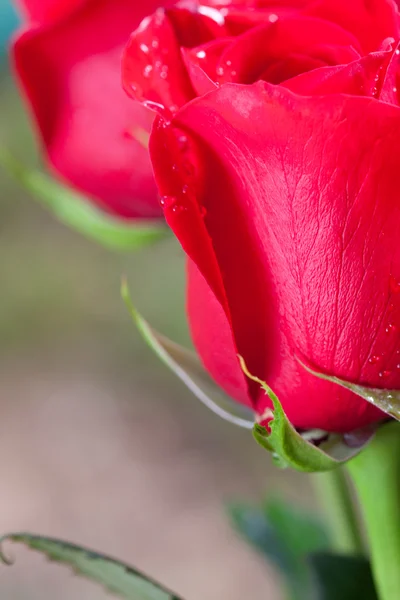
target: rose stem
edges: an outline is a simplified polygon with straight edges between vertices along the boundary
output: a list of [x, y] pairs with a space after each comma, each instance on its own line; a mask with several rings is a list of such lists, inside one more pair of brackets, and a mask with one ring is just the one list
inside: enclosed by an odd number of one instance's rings
[[372, 441], [359, 455], [349, 462], [347, 467], [355, 485], [366, 527], [370, 549], [372, 568], [379, 599], [384, 600], [397, 600], [400, 596], [400, 424], [395, 421], [381, 427]]
[[363, 554], [365, 549], [361, 533], [359, 527], [358, 516], [356, 512], [344, 469], [339, 466], [336, 470], [312, 475], [312, 479], [317, 495], [325, 513], [329, 526], [334, 551], [341, 554]]

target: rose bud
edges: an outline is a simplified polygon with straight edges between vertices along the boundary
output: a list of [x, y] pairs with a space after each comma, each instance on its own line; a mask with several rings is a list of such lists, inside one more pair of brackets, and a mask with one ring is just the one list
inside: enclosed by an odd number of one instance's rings
[[[250, 372], [268, 383], [279, 398], [292, 424], [300, 429], [318, 428], [330, 432], [349, 432], [387, 417], [383, 412], [348, 389], [316, 377], [303, 367], [361, 385], [386, 389], [400, 389], [400, 154], [397, 150], [400, 137], [400, 114], [398, 90], [400, 17], [394, 0], [351, 1], [346, 0], [256, 1], [213, 2], [197, 7], [187, 2], [149, 17], [132, 35], [124, 60], [124, 89], [159, 112], [150, 140], [150, 152], [166, 218], [188, 256], [188, 313], [194, 343], [206, 368], [215, 380], [233, 399], [253, 407], [262, 416], [270, 405], [268, 397], [241, 371], [238, 355], [243, 357]], [[147, 55], [140, 51], [142, 43], [152, 49]]]
[[147, 149], [148, 136], [154, 116], [149, 109], [128, 99], [121, 88], [120, 64], [122, 52], [130, 33], [140, 22], [148, 11], [154, 10], [160, 3], [156, 0], [143, 2], [126, 0], [22, 0], [18, 3], [26, 19], [12, 46], [14, 67], [21, 88], [37, 127], [48, 163], [63, 180], [90, 197], [105, 210], [125, 218], [153, 218], [162, 216]]

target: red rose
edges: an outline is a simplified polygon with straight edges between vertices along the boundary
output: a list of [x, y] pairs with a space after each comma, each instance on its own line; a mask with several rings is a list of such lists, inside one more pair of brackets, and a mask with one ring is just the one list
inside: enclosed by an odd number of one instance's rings
[[[163, 115], [156, 120], [149, 146], [166, 217], [189, 257], [188, 311], [194, 342], [205, 365], [216, 381], [233, 397], [263, 413], [269, 400], [243, 376], [236, 354], [243, 354], [250, 371], [274, 388], [294, 426], [346, 432], [381, 419], [386, 415], [353, 393], [307, 373], [298, 359], [324, 373], [368, 386], [400, 389], [400, 114], [397, 87], [399, 64], [399, 14], [392, 0], [287, 0], [242, 2], [209, 2], [207, 7], [195, 7], [187, 2], [148, 18], [131, 37], [124, 64], [124, 87], [134, 96], [157, 104]], [[142, 43], [153, 50], [141, 53]]]
[[120, 63], [122, 51], [130, 32], [137, 26], [148, 10], [158, 7], [158, 0], [143, 2], [128, 0], [24, 0], [19, 3], [27, 18], [27, 23], [13, 45], [13, 55], [17, 76], [37, 124], [50, 166], [68, 182], [91, 197], [105, 209], [122, 217], [160, 217], [161, 213], [145, 141], [153, 120], [153, 113], [139, 104], [129, 101], [121, 88]]

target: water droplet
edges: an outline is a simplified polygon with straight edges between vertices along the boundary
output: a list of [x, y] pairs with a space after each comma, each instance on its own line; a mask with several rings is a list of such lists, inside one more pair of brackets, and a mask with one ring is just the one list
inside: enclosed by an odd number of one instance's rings
[[232, 65], [232, 61], [231, 60], [227, 60], [226, 62], [226, 66], [229, 67]]
[[182, 134], [180, 135], [178, 135], [177, 139], [181, 152], [186, 152], [188, 149], [188, 139], [186, 135]]
[[274, 22], [278, 21], [278, 17], [279, 18], [277, 14], [271, 13], [268, 18], [269, 22], [272, 23], [276, 23]]
[[157, 102], [148, 100], [145, 100], [142, 105], [149, 109], [156, 112], [162, 116], [163, 117], [164, 117], [163, 127], [166, 127], [170, 125], [170, 120], [169, 120], [171, 116], [166, 108], [161, 104]]
[[172, 212], [176, 214], [179, 213], [186, 211], [186, 206], [185, 206], [181, 204], [176, 204], [172, 206]]
[[164, 65], [161, 69], [160, 73], [160, 77], [165, 80], [168, 76], [168, 73], [169, 69], [167, 65]]
[[176, 214], [187, 210], [187, 206], [181, 201], [181, 202], [174, 196], [163, 196], [160, 201], [161, 206], [163, 207], [165, 211], [170, 211]]
[[400, 363], [396, 365], [396, 369], [400, 370]]
[[388, 377], [391, 373], [392, 372], [388, 370], [384, 370], [384, 371], [379, 372], [379, 377], [382, 378]]
[[189, 190], [189, 186], [186, 184], [182, 186], [182, 194], [186, 195], [187, 194]]
[[167, 208], [176, 203], [176, 199], [174, 196], [170, 196], [166, 195], [160, 198], [160, 205], [163, 207]]
[[146, 78], [150, 78], [151, 74], [153, 70], [153, 66], [152, 65], [148, 65], [144, 68], [143, 72], [143, 76]]
[[393, 276], [390, 276], [389, 283], [389, 285], [391, 292], [395, 294], [400, 293], [400, 281]]
[[381, 359], [382, 358], [378, 355], [372, 355], [368, 360], [369, 363], [372, 364], [377, 364]]
[[394, 94], [396, 94], [398, 90], [397, 91], [397, 87], [393, 87], [392, 90]]
[[151, 47], [154, 49], [157, 49], [159, 46], [159, 40], [155, 38], [156, 39], [153, 39], [151, 43]]
[[393, 333], [397, 331], [397, 326], [391, 323], [386, 327], [385, 332], [388, 334]]
[[201, 14], [210, 18], [211, 19], [219, 25], [223, 26], [225, 24], [225, 20], [224, 16], [221, 12], [221, 11], [215, 8], [206, 6], [202, 6], [200, 5], [197, 9], [197, 11]]
[[201, 50], [196, 53], [197, 58], [204, 59], [206, 58], [206, 52], [203, 50]]
[[400, 49], [396, 49], [395, 52], [395, 53], [398, 57], [400, 54]]
[[140, 49], [143, 53], [147, 54], [149, 52], [149, 48], [146, 44], [142, 43], [140, 45]]
[[154, 63], [154, 67], [157, 69], [159, 69], [163, 67], [163, 64], [161, 60], [156, 60]]
[[199, 211], [202, 218], [205, 218], [207, 214], [207, 210], [204, 206], [200, 205], [199, 207]]
[[224, 74], [224, 68], [222, 66], [218, 66], [220, 67], [217, 67], [216, 72], [218, 76], [222, 77]]
[[231, 77], [234, 78], [237, 76], [237, 71], [233, 70], [231, 72]]

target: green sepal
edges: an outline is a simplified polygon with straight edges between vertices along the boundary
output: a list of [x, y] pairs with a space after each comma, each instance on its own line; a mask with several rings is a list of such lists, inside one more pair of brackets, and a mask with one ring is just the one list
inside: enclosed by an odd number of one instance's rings
[[187, 387], [206, 407], [225, 420], [244, 428], [252, 429], [255, 421], [254, 411], [234, 401], [221, 390], [208, 374], [195, 353], [173, 342], [153, 329], [134, 307], [131, 299], [127, 282], [123, 280], [121, 288], [121, 295], [135, 324], [144, 340], [159, 358]]
[[[284, 468], [289, 467], [305, 472], [320, 472], [332, 470], [351, 459], [361, 450], [363, 446], [355, 448], [347, 446], [342, 435], [327, 435], [327, 440], [321, 443], [318, 447], [309, 441], [294, 428], [287, 417], [277, 396], [265, 382], [249, 373], [243, 358], [239, 357], [242, 368], [247, 377], [259, 384], [268, 396], [273, 406], [268, 424], [268, 428], [256, 423], [253, 429], [253, 435], [255, 439], [262, 447], [271, 452], [277, 465]], [[371, 435], [366, 437], [368, 442], [374, 432], [370, 430]]]
[[[0, 546], [6, 541], [21, 543], [31, 549], [41, 552], [51, 561], [60, 563], [70, 567], [77, 575], [85, 577], [103, 586], [106, 590], [127, 600], [181, 600], [177, 595], [162, 586], [147, 576], [128, 565], [103, 554], [57, 539], [24, 533], [10, 533], [0, 538]], [[0, 560], [6, 564], [11, 564], [10, 560], [0, 551]]]
[[33, 169], [19, 163], [10, 155], [1, 149], [0, 154], [0, 163], [11, 176], [20, 184], [23, 189], [56, 217], [59, 221], [88, 238], [114, 250], [127, 251], [135, 250], [166, 237], [169, 229], [161, 221], [159, 224], [139, 219], [135, 221], [126, 221], [114, 217], [102, 211], [81, 194], [60, 184], [54, 179], [39, 170]]
[[314, 370], [299, 361], [302, 366], [310, 373], [318, 378], [323, 379], [338, 385], [353, 392], [398, 421], [400, 421], [400, 390], [391, 390], [387, 389], [371, 388], [343, 380], [337, 377], [328, 375]]

